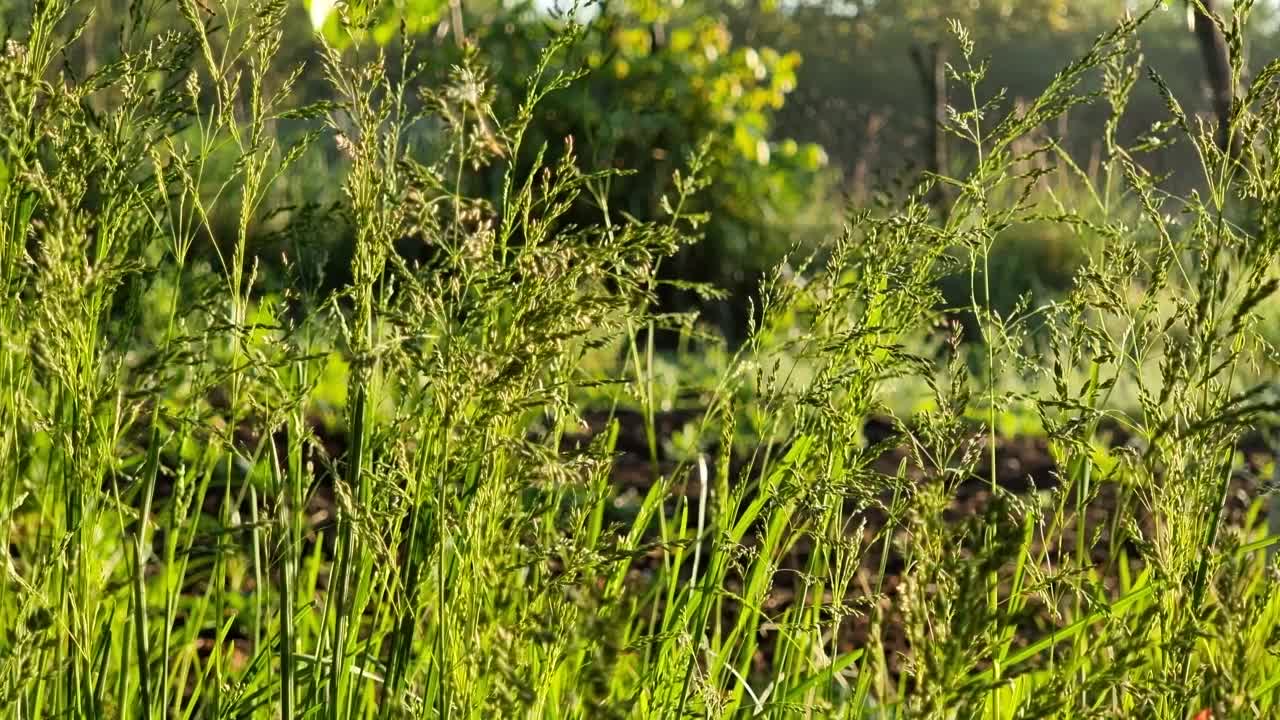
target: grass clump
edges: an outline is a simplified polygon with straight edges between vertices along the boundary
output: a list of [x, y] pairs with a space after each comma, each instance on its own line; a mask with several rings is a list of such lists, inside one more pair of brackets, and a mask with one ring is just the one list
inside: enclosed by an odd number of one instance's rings
[[[150, 33], [162, 20], [137, 8], [115, 58], [84, 79], [57, 68], [56, 58], [77, 37], [68, 0], [41, 3], [0, 61], [0, 526], [8, 553], [0, 584], [0, 708], [13, 717], [140, 715], [146, 717], [742, 716], [891, 717], [1266, 716], [1276, 710], [1280, 665], [1269, 651], [1280, 614], [1256, 481], [1237, 462], [1242, 440], [1274, 410], [1272, 347], [1260, 314], [1276, 291], [1276, 73], [1270, 65], [1251, 80], [1234, 117], [1241, 151], [1226, 155], [1174, 99], [1150, 142], [1191, 142], [1203, 157], [1203, 194], [1173, 198], [1113, 134], [1142, 65], [1134, 34], [1146, 16], [1124, 21], [1026, 106], [977, 105], [984, 69], [962, 27], [953, 27], [964, 53], [953, 73], [975, 102], [953, 113], [951, 131], [972, 145], [973, 163], [962, 178], [932, 178], [894, 207], [854, 210], [820, 251], [792, 256], [763, 282], [744, 343], [724, 345], [688, 316], [657, 313], [661, 261], [700, 239], [707, 153], [691, 151], [662, 202], [665, 218], [643, 222], [611, 209], [602, 190], [616, 172], [584, 169], [573, 144], [524, 146], [540, 102], [578, 80], [554, 59], [580, 37], [572, 24], [548, 43], [512, 117], [498, 117], [484, 57], [468, 49], [443, 86], [422, 86], [407, 32], [399, 56], [355, 47], [319, 52], [333, 95], [316, 105], [292, 105], [293, 69], [275, 72], [284, 3], [178, 3], [179, 30]], [[305, 252], [331, 211], [311, 205], [268, 207], [277, 185], [321, 143], [332, 143], [346, 163], [336, 215], [356, 236], [348, 283], [330, 296]], [[1069, 288], [1042, 307], [996, 301], [1003, 243], [1045, 228], [1088, 235]], [[1114, 113], [1098, 175], [1088, 177], [1036, 129], [1083, 102], [1103, 103]], [[1011, 470], [997, 429], [1011, 414], [1034, 418], [1050, 471]], [[687, 377], [656, 349], [660, 333], [674, 333], [701, 365]], [[948, 316], [942, 290], [960, 272], [970, 335]], [[210, 264], [192, 259], [192, 245], [234, 217]], [[253, 245], [285, 248], [278, 278], [263, 278]], [[498, 198], [465, 193], [478, 172], [501, 177]], [[928, 204], [930, 181], [952, 184], [954, 202], [944, 211]], [[282, 120], [313, 123], [292, 145], [277, 141]], [[1046, 161], [1073, 183], [1071, 193], [1044, 189]], [[634, 487], [619, 481], [626, 453], [641, 459]], [[907, 412], [889, 405], [904, 386], [917, 397]], [[677, 400], [687, 406], [676, 431], [663, 429]], [[1238, 53], [1243, 12], [1226, 31]], [[532, 170], [511, 162], [533, 152]]]

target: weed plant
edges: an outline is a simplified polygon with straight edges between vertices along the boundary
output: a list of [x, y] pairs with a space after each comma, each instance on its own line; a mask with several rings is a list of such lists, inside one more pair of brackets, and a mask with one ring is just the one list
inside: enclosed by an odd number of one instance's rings
[[[146, 2], [131, 6], [116, 56], [79, 78], [57, 64], [77, 36], [75, 0], [41, 0], [0, 57], [0, 528], [7, 554], [0, 578], [0, 711], [6, 717], [937, 717], [1269, 717], [1280, 706], [1280, 599], [1259, 516], [1266, 498], [1238, 495], [1237, 441], [1276, 409], [1273, 354], [1258, 313], [1276, 290], [1280, 223], [1280, 62], [1256, 72], [1232, 112], [1240, 153], [1220, 153], [1209, 129], [1166, 92], [1169, 117], [1145, 143], [1189, 142], [1203, 159], [1202, 193], [1174, 198], [1113, 135], [1133, 86], [1145, 79], [1134, 33], [1146, 16], [1124, 20], [1026, 106], [976, 105], [985, 69], [962, 27], [953, 79], [970, 94], [952, 113], [949, 130], [973, 147], [974, 163], [961, 177], [930, 178], [901, 204], [849, 213], [843, 231], [813, 256], [793, 257], [765, 281], [741, 346], [718, 345], [690, 317], [655, 314], [658, 264], [697, 238], [705, 218], [685, 211], [705, 185], [702, 153], [688, 156], [660, 222], [638, 223], [600, 201], [594, 223], [565, 223], [566, 208], [601, 191], [610, 174], [581, 168], [569, 137], [525, 175], [510, 168], [540, 101], [577, 78], [539, 66], [514, 117], [497, 117], [483, 58], [470, 51], [442, 87], [423, 87], [422, 68], [378, 51], [321, 49], [332, 99], [300, 108], [290, 102], [297, 71], [275, 68], [285, 1], [176, 2], [182, 28], [161, 34]], [[340, 218], [356, 232], [350, 283], [330, 298], [301, 259], [327, 223], [318, 207], [266, 205], [293, 167], [328, 142], [345, 156]], [[991, 268], [1018, 231], [1049, 226], [1091, 238], [1068, 294], [1059, 301], [997, 313]], [[1014, 410], [1037, 416], [1059, 470], [1047, 487], [1017, 495], [997, 483], [999, 418]], [[613, 484], [618, 424], [587, 439], [582, 430], [586, 399], [640, 410], [651, 462], [639, 492]], [[1098, 174], [1085, 174], [1038, 129], [1080, 103], [1103, 103], [1113, 113]], [[977, 373], [940, 307], [940, 282], [962, 270], [979, 336]], [[684, 431], [679, 461], [664, 461], [655, 421], [664, 403], [693, 392], [703, 413]], [[894, 417], [888, 439], [868, 443], [864, 424], [904, 382], [928, 390], [922, 411]], [[672, 375], [653, 346], [656, 332], [681, 332], [689, 352], [711, 358], [695, 380]], [[211, 265], [194, 262], [190, 251], [227, 213], [239, 219]], [[266, 233], [284, 252], [285, 279], [260, 277], [253, 247]], [[465, 196], [465, 178], [480, 170], [504, 173], [500, 202]], [[274, 130], [282, 119], [314, 123], [299, 142], [282, 147]], [[1240, 1], [1224, 32], [1237, 59], [1249, 3]], [[931, 182], [951, 183], [954, 201], [944, 213], [924, 202]], [[428, 263], [410, 264], [394, 248], [405, 237], [427, 244]], [[1045, 192], [1046, 168], [1075, 179], [1073, 194]], [[551, 59], [579, 37], [571, 24], [544, 51]], [[1123, 447], [1100, 446], [1103, 423], [1126, 430]], [[362, 15], [349, 7], [344, 20], [357, 37]]]

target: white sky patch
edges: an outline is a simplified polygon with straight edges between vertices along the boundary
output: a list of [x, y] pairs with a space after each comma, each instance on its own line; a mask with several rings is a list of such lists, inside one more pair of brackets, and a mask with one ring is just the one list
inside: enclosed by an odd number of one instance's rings
[[311, 0], [309, 10], [310, 19], [314, 30], [319, 31], [323, 26], [336, 4], [336, 0]]
[[558, 17], [571, 17], [580, 23], [585, 23], [595, 18], [600, 13], [600, 6], [598, 0], [535, 0], [534, 5], [541, 12]]

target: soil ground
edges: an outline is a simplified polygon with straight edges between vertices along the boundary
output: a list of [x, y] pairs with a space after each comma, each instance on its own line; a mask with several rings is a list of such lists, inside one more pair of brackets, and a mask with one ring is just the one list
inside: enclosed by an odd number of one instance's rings
[[[882, 646], [892, 675], [896, 675], [911, 652], [897, 598], [910, 562], [899, 551], [911, 545], [903, 530], [896, 530], [885, 557], [882, 531], [887, 518], [883, 510], [847, 506], [850, 527], [862, 527], [865, 551], [849, 605], [864, 610], [844, 619], [837, 636], [839, 652], [845, 653], [874, 641]], [[615, 507], [638, 502], [657, 477], [678, 472], [681, 468], [663, 452], [664, 441], [703, 415], [696, 411], [660, 413], [653, 419], [658, 438], [656, 463], [652, 460], [642, 415], [625, 410], [611, 415], [620, 422], [612, 480], [617, 492]], [[1136, 517], [1140, 530], [1150, 530], [1150, 517], [1136, 501], [1112, 484], [1102, 484], [1087, 509], [1083, 530], [1095, 541], [1092, 550], [1098, 581], [1112, 593], [1118, 591], [1119, 569], [1111, 561], [1110, 542], [1129, 544], [1130, 572], [1135, 575], [1141, 568], [1140, 552], [1127, 535], [1117, 535], [1116, 517]], [[1060, 486], [1058, 469], [1045, 437], [1013, 436], [997, 438], [995, 484], [1003, 491], [1025, 499]], [[319, 542], [331, 557], [335, 509], [332, 474], [339, 471], [347, 443], [343, 434], [326, 431], [318, 422], [313, 429], [316, 437], [305, 458], [317, 475], [308, 511], [311, 543]], [[1245, 461], [1234, 474], [1227, 501], [1226, 521], [1239, 527], [1251, 503], [1264, 491], [1258, 472], [1271, 458], [1270, 449], [1260, 437], [1250, 436], [1239, 447]], [[981, 460], [972, 476], [956, 485], [944, 517], [957, 526], [980, 517], [992, 507], [993, 492], [989, 454], [982, 446]], [[1062, 623], [1048, 607], [1033, 608], [1020, 622], [1014, 646], [1035, 641]], [[1056, 560], [1075, 553], [1077, 521], [1073, 511], [1063, 518], [1064, 528], [1049, 547], [1036, 539], [1031, 553]], [[873, 464], [877, 471], [893, 475], [906, 459], [908, 477], [919, 481], [928, 474], [912, 464], [905, 448], [886, 442], [888, 449]], [[609, 426], [610, 414], [588, 412], [586, 433], [566, 439], [569, 453]], [[765, 612], [779, 618], [793, 601], [793, 590], [776, 586], [765, 605]], [[869, 420], [863, 434], [876, 443], [892, 437], [892, 424], [883, 418]], [[808, 546], [802, 541], [791, 549], [782, 567], [805, 570], [809, 565]], [[650, 557], [636, 562], [630, 573], [639, 585], [662, 560], [657, 550]], [[762, 637], [755, 670], [768, 674], [774, 637]], [[669, 502], [674, 506], [676, 494], [698, 497], [697, 480], [674, 484]], [[220, 503], [229, 495], [211, 491], [203, 510], [212, 517], [219, 516]], [[233, 628], [229, 638], [237, 654], [248, 657], [250, 641]], [[236, 433], [243, 447], [256, 446], [258, 436], [246, 425]], [[731, 478], [751, 477], [751, 470], [744, 461], [731, 469]], [[1113, 445], [1122, 445], [1129, 439], [1113, 429], [1104, 433]], [[162, 473], [157, 489], [158, 502], [171, 492]], [[879, 595], [870, 591], [879, 583], [881, 561], [885, 568]], [[878, 605], [878, 613], [865, 612]]]
[[[838, 635], [838, 649], [842, 654], [867, 645], [874, 631], [885, 653], [890, 672], [895, 676], [911, 651], [896, 598], [910, 562], [898, 550], [910, 546], [903, 530], [896, 531], [887, 558], [882, 558], [884, 546], [873, 541], [882, 533], [886, 516], [882, 510], [849, 508], [849, 527], [862, 526], [866, 550], [854, 588], [862, 588], [862, 597], [846, 598], [847, 603], [867, 610], [875, 594], [881, 618], [877, 628], [872, 627], [871, 613], [863, 612], [845, 619]], [[1139, 544], [1116, 519], [1136, 517], [1138, 529], [1149, 536], [1152, 528], [1151, 515], [1135, 497], [1113, 483], [1102, 483], [1086, 508], [1083, 529], [1092, 546], [1091, 552], [1096, 580], [1112, 594], [1119, 592], [1120, 574], [1111, 543], [1124, 544], [1131, 578], [1143, 568]], [[613, 479], [619, 493], [641, 498], [657, 476], [677, 471], [677, 465], [661, 453], [662, 441], [702, 415], [697, 412], [660, 413], [653, 418], [659, 446], [657, 465], [652, 461], [642, 415], [631, 411], [614, 414], [620, 425]], [[1061, 477], [1046, 438], [1033, 436], [997, 437], [995, 484], [1003, 491], [1023, 499], [1061, 487]], [[1265, 482], [1259, 474], [1272, 457], [1272, 450], [1260, 435], [1244, 436], [1238, 448], [1243, 460], [1234, 470], [1223, 517], [1227, 526], [1241, 526], [1251, 505], [1265, 494]], [[943, 517], [957, 525], [977, 519], [992, 507], [992, 474], [985, 440], [978, 438], [981, 459], [973, 475], [957, 485]], [[1031, 546], [1032, 557], [1046, 557], [1056, 564], [1076, 553], [1077, 517], [1072, 508], [1059, 521], [1063, 526], [1048, 545], [1038, 537]], [[1027, 645], [1062, 625], [1061, 617], [1044, 606], [1031, 607], [1020, 622], [1014, 646]], [[912, 463], [905, 447], [891, 445], [873, 464], [878, 473], [894, 474], [905, 459], [909, 477], [920, 481], [927, 474]], [[775, 588], [764, 609], [779, 619], [793, 599], [791, 589]], [[885, 418], [872, 418], [863, 432], [869, 441], [878, 443], [890, 437], [893, 424]], [[784, 560], [782, 568], [804, 570], [810, 565], [806, 546], [801, 541]], [[610, 416], [604, 413], [587, 414], [589, 431], [578, 440], [583, 442], [606, 427]], [[1099, 432], [1102, 439], [1114, 448], [1128, 443], [1131, 438], [1114, 426]], [[772, 642], [764, 638], [755, 669], [767, 674]], [[695, 497], [700, 493], [696, 480], [673, 486], [673, 491]], [[878, 596], [874, 592], [882, 559], [886, 569]], [[730, 477], [741, 477], [745, 467], [732, 468]], [[1074, 508], [1074, 498], [1067, 498], [1066, 507]], [[1043, 522], [1054, 521], [1051, 509]], [[644, 574], [643, 566], [633, 572]]]

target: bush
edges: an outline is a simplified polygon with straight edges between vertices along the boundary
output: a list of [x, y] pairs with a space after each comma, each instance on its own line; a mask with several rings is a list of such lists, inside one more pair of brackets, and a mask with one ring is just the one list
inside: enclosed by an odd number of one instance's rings
[[[703, 3], [682, 3], [675, 9], [644, 3], [610, 3], [550, 64], [548, 72], [584, 72], [570, 90], [544, 98], [528, 129], [517, 164], [524, 173], [542, 162], [555, 162], [570, 137], [580, 146], [587, 167], [621, 171], [595, 183], [568, 215], [567, 222], [591, 223], [602, 211], [646, 221], [664, 216], [676, 190], [673, 178], [691, 152], [701, 148], [706, 191], [689, 198], [685, 212], [706, 217], [699, 240], [659, 265], [659, 278], [676, 283], [659, 288], [660, 306], [665, 311], [705, 310], [726, 333], [741, 334], [748, 301], [763, 275], [793, 248], [811, 248], [834, 227], [833, 183], [821, 147], [773, 137], [773, 118], [794, 86], [799, 56], [735, 43], [722, 20]], [[528, 78], [562, 28], [525, 3], [471, 19], [476, 49], [490, 70], [495, 106], [503, 116], [515, 116]], [[682, 283], [705, 283], [730, 293], [728, 304], [709, 306]], [[476, 175], [475, 193], [497, 200], [501, 190], [500, 173]], [[430, 67], [448, 67], [450, 46], [425, 54]]]

